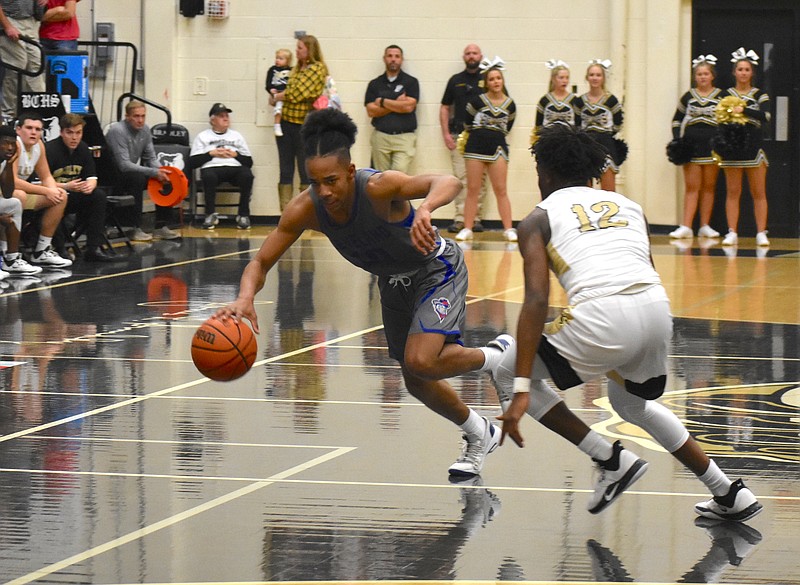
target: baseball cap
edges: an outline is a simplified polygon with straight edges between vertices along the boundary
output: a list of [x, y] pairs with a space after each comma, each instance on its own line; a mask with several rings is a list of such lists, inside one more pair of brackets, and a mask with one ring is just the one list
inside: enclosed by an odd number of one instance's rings
[[222, 103], [217, 102], [211, 108], [209, 112], [209, 116], [217, 115], [223, 112], [231, 113], [232, 110]]

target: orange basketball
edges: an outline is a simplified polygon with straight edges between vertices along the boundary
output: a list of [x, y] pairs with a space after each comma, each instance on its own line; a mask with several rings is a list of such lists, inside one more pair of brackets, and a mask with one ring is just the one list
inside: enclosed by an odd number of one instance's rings
[[253, 365], [257, 352], [257, 343], [253, 332], [245, 322], [230, 318], [223, 321], [211, 316], [196, 331], [192, 339], [191, 354], [194, 364], [203, 375], [216, 381], [231, 381], [243, 376]]

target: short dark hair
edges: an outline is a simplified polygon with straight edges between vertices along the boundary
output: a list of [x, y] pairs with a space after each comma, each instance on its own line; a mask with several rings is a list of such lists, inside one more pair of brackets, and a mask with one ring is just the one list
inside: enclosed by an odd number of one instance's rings
[[17, 119], [17, 126], [22, 126], [25, 120], [29, 120], [38, 121], [44, 123], [42, 116], [37, 112], [33, 110], [27, 110], [20, 113]]
[[305, 157], [310, 158], [336, 155], [345, 162], [350, 162], [350, 149], [354, 143], [358, 128], [348, 114], [332, 108], [312, 111], [307, 117], [301, 129], [301, 136], [303, 144]]
[[403, 56], [403, 52], [402, 48], [398, 45], [394, 44], [391, 44], [384, 49], [384, 55], [390, 49], [396, 49], [400, 51], [401, 55], [402, 56]]
[[587, 184], [590, 180], [599, 178], [602, 173], [602, 168], [608, 155], [607, 150], [585, 132], [563, 123], [555, 123], [540, 129], [537, 142], [530, 148], [536, 159], [538, 166], [555, 175], [565, 181], [577, 184]]
[[13, 127], [3, 124], [5, 125], [0, 125], [0, 138], [10, 138], [16, 141], [17, 135]]

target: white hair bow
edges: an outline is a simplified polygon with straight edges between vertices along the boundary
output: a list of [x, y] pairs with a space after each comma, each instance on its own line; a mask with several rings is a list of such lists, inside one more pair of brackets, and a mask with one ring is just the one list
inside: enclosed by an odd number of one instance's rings
[[479, 68], [482, 73], [492, 68], [497, 69], [501, 71], [505, 69], [505, 63], [503, 59], [496, 55], [493, 60], [483, 59], [480, 63]]
[[589, 65], [599, 65], [605, 70], [611, 69], [612, 63], [609, 59], [592, 59], [589, 63]]
[[732, 53], [731, 52], [732, 57], [731, 62], [735, 63], [742, 60], [748, 60], [757, 66], [759, 59], [759, 55], [752, 50], [753, 49], [745, 51], [744, 47], [741, 47]]
[[565, 62], [561, 60], [556, 59], [552, 59], [545, 62], [545, 66], [549, 69], [552, 70], [558, 67], [563, 67], [568, 69], [569, 65]]
[[700, 55], [696, 58], [692, 60], [692, 66], [695, 67], [701, 64], [706, 63], [710, 65], [715, 66], [717, 62], [717, 58], [712, 53], [707, 55]]

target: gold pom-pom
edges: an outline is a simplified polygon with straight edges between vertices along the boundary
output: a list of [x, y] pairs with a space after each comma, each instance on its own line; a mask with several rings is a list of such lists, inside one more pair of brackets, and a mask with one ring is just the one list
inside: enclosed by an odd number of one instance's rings
[[537, 128], [535, 127], [531, 129], [530, 142], [531, 147], [537, 142], [539, 137], [538, 138]]
[[715, 109], [715, 117], [718, 124], [745, 124], [747, 120], [743, 112], [746, 104], [743, 100], [735, 96], [727, 96], [720, 100]]
[[456, 142], [457, 149], [459, 153], [463, 155], [465, 151], [466, 144], [469, 137], [469, 130], [463, 130], [458, 136]]

